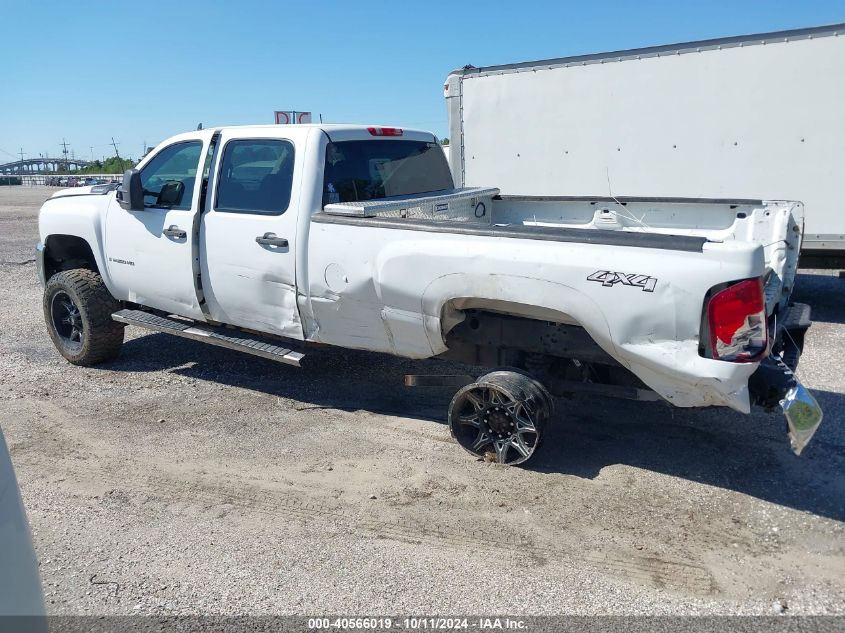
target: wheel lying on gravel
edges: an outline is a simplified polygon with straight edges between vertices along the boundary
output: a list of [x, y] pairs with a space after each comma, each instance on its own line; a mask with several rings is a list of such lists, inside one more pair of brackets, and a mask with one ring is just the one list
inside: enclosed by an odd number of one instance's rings
[[112, 297], [98, 273], [85, 269], [74, 269], [57, 273], [49, 279], [44, 294], [43, 309], [50, 336], [61, 355], [72, 364], [86, 366], [94, 365], [114, 358], [119, 352], [124, 336], [124, 325], [112, 320], [111, 315], [120, 308], [119, 302]]
[[508, 465], [522, 464], [532, 457], [539, 448], [549, 419], [553, 409], [553, 402], [548, 392], [538, 381], [524, 374], [510, 371], [494, 371], [481, 377], [475, 382], [460, 389], [451, 401], [449, 408], [449, 425], [452, 436], [465, 449], [473, 455]]

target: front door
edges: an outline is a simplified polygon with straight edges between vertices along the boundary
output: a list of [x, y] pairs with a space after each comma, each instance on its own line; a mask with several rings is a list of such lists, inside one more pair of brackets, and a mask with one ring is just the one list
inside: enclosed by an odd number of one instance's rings
[[283, 138], [251, 138], [247, 132], [230, 130], [222, 133], [216, 147], [215, 174], [208, 191], [209, 200], [200, 225], [200, 258], [203, 292], [209, 317], [216, 321], [297, 339], [304, 338], [296, 302], [295, 253], [298, 197], [293, 187], [294, 177], [301, 168], [296, 165], [294, 142]]
[[205, 133], [173, 143], [157, 151], [139, 172], [144, 190], [144, 210], [124, 210], [113, 198], [107, 211], [105, 233], [106, 264], [110, 275], [126, 300], [188, 317], [203, 319], [195, 287], [194, 259], [195, 235], [194, 222], [199, 204], [202, 160], [207, 152], [211, 134]]

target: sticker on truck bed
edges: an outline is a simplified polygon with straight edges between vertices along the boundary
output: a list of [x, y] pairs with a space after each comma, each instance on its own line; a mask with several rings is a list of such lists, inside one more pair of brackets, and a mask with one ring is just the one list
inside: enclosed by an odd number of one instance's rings
[[653, 292], [657, 283], [657, 279], [646, 275], [636, 274], [632, 274], [604, 270], [597, 271], [587, 277], [587, 280], [601, 283], [605, 287], [611, 287], [618, 284], [640, 288], [643, 292]]

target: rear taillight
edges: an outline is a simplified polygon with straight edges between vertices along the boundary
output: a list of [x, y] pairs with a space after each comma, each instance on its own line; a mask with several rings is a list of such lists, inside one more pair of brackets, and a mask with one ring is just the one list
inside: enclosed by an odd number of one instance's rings
[[707, 309], [710, 345], [713, 358], [720, 360], [735, 362], [756, 362], [768, 354], [768, 336], [763, 286], [762, 279], [756, 278], [739, 282], [717, 293], [711, 298]]
[[374, 136], [403, 136], [403, 128], [387, 127], [367, 127], [369, 133]]

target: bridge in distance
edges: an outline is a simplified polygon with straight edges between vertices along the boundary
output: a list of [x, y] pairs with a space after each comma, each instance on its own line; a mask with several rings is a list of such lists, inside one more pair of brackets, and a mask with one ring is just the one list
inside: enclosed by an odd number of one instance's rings
[[0, 164], [0, 174], [36, 174], [61, 171], [65, 171], [70, 172], [79, 170], [92, 164], [91, 161], [79, 159], [53, 158], [40, 157], [15, 161], [3, 164]]

